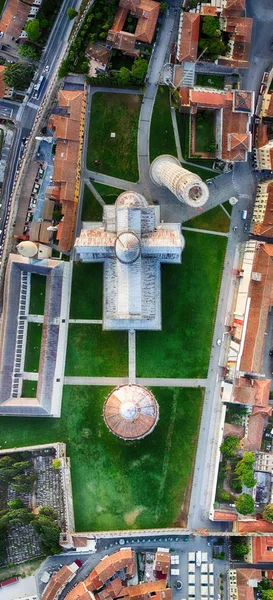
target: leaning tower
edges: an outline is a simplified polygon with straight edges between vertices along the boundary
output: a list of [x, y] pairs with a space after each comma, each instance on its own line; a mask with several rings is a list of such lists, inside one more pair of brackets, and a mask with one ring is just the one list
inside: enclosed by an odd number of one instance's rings
[[160, 186], [165, 186], [182, 202], [184, 202], [190, 206], [198, 208], [204, 205], [208, 199], [209, 195], [208, 187], [199, 176], [183, 168], [178, 159], [170, 155], [161, 155], [154, 160], [150, 167], [150, 176], [153, 182]]

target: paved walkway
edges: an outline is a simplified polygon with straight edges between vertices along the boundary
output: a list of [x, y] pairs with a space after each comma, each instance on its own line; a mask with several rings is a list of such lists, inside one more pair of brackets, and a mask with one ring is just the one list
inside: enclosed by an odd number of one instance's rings
[[[205, 387], [207, 383], [207, 379], [200, 379], [158, 378], [136, 378], [136, 383], [144, 386], [167, 387]], [[64, 384], [67, 385], [107, 386], [113, 385], [114, 386], [129, 384], [129, 378], [109, 377], [86, 377], [66, 376], [64, 379]], [[29, 379], [35, 379], [35, 377], [23, 377]], [[26, 373], [27, 376], [36, 374]]]
[[73, 323], [74, 324], [102, 324], [102, 320], [98, 320], [84, 319], [69, 319], [69, 324]]
[[44, 315], [36, 315], [30, 314], [27, 316], [27, 320], [28, 322], [43, 323], [44, 319]]
[[215, 235], [219, 236], [228, 237], [229, 234], [224, 232], [219, 232], [211, 230], [202, 229], [194, 228], [187, 227], [182, 225], [182, 230], [190, 231], [207, 234]]
[[128, 333], [128, 352], [129, 374], [129, 383], [131, 384], [135, 383], [136, 377], [136, 332], [134, 329], [130, 329]]
[[38, 372], [23, 372], [23, 380], [27, 380], [38, 381]]

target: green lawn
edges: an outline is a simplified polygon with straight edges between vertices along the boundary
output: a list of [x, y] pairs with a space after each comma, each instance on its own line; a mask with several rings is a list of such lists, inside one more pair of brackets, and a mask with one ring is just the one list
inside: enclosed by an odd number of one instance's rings
[[[91, 113], [88, 144], [87, 164], [87, 168], [102, 173], [131, 181], [137, 181], [139, 177], [138, 171], [137, 150], [137, 138], [139, 113], [141, 105], [142, 97], [136, 94], [112, 93], [96, 92], [92, 98]], [[115, 133], [116, 137], [111, 139], [111, 133]], [[96, 159], [100, 162], [97, 164], [93, 163]]]
[[186, 231], [185, 235], [186, 245], [182, 255], [182, 265], [165, 265], [161, 266], [162, 288], [162, 331], [143, 331], [137, 332], [137, 377], [179, 377], [183, 378], [200, 377], [206, 377], [207, 373], [218, 295], [226, 246], [226, 241], [224, 237], [200, 234]]
[[40, 275], [36, 274], [31, 274], [31, 287], [30, 300], [29, 313], [31, 314], [44, 315], [44, 310], [45, 296], [46, 282], [47, 280], [45, 276]]
[[199, 73], [201, 74], [197, 74], [196, 85], [198, 86], [211, 87], [217, 89], [224, 89], [224, 81], [225, 77], [220, 75], [204, 74]]
[[71, 459], [71, 469], [76, 531], [165, 527], [179, 524], [180, 510], [188, 480], [192, 472], [202, 405], [202, 389], [155, 388], [153, 391], [159, 403], [160, 417], [157, 425], [152, 433], [142, 440], [135, 442], [123, 442], [110, 433], [103, 422], [102, 413], [103, 403], [110, 389], [103, 387], [64, 386], [61, 419], [43, 418], [28, 418], [0, 417], [0, 446], [11, 447], [37, 444], [38, 439], [40, 444], [62, 441], [67, 444], [67, 454]]
[[40, 351], [42, 335], [43, 324], [39, 323], [29, 322], [28, 324], [27, 339], [25, 359], [24, 371], [31, 372], [38, 372], [39, 365]]
[[229, 201], [226, 201], [223, 205], [228, 213], [230, 214], [228, 215], [231, 215], [233, 207], [230, 205]]
[[37, 381], [27, 380], [23, 380], [22, 392], [21, 397], [26, 398], [36, 398], [37, 390]]
[[68, 340], [66, 360], [66, 375], [71, 376], [93, 376], [100, 377], [104, 376], [115, 377], [124, 377], [128, 376], [128, 335], [126, 331], [103, 331], [101, 323], [97, 325], [93, 324], [70, 324], [68, 332]]
[[[176, 116], [178, 129], [180, 140], [181, 147], [183, 158], [188, 161], [201, 166], [207, 167], [211, 169], [213, 166], [214, 160], [210, 159], [204, 159], [196, 157], [189, 158], [189, 122], [190, 116], [187, 114], [180, 113], [176, 110]], [[212, 171], [208, 171], [204, 169], [203, 172], [203, 179], [212, 177], [217, 176], [220, 172], [215, 171], [214, 175]], [[198, 170], [199, 171], [203, 171], [194, 166], [185, 165], [188, 169], [199, 174]]]
[[75, 319], [102, 319], [102, 288], [103, 284], [102, 279], [102, 263], [73, 263], [73, 273], [71, 297], [70, 310], [70, 318]]
[[188, 227], [197, 228], [205, 230], [211, 230], [221, 232], [228, 232], [230, 227], [230, 220], [229, 218], [221, 207], [222, 206], [218, 206], [211, 209], [182, 224]]
[[162, 154], [169, 154], [177, 157], [177, 152], [171, 116], [169, 93], [169, 89], [165, 86], [159, 86], [154, 106], [150, 128], [150, 163], [158, 156]]
[[117, 198], [124, 190], [110, 186], [105, 185], [100, 183], [94, 182], [93, 184], [96, 189], [106, 204], [112, 204], [115, 202]]
[[211, 152], [210, 145], [215, 142], [215, 134], [214, 127], [215, 115], [213, 110], [198, 110], [196, 117], [196, 131], [195, 148], [196, 152]]
[[94, 195], [89, 187], [85, 184], [84, 189], [82, 208], [82, 212], [81, 217], [82, 221], [101, 221], [103, 212], [102, 206]]

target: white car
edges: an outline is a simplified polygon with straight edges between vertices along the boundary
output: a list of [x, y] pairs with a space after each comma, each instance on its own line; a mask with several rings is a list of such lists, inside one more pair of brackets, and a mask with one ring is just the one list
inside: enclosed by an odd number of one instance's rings
[[219, 337], [216, 342], [219, 347], [221, 344], [221, 340]]

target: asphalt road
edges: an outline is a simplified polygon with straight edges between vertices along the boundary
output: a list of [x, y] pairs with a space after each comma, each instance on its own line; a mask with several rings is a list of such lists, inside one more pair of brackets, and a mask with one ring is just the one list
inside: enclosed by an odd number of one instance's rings
[[[213, 498], [214, 491], [212, 487], [213, 478], [215, 471], [218, 467], [217, 462], [218, 441], [216, 437], [220, 427], [221, 405], [220, 395], [221, 383], [221, 371], [219, 364], [224, 353], [225, 345], [224, 327], [226, 318], [229, 314], [231, 307], [232, 290], [234, 286], [234, 277], [232, 270], [238, 260], [237, 244], [244, 241], [248, 238], [243, 230], [243, 223], [241, 217], [241, 210], [248, 209], [248, 224], [251, 216], [258, 176], [252, 169], [251, 156], [247, 162], [235, 164], [231, 177], [236, 194], [240, 200], [233, 210], [219, 299], [208, 374], [208, 378], [198, 444], [189, 513], [188, 527], [194, 530], [200, 528], [228, 530], [228, 524], [213, 523], [209, 519], [209, 507]], [[252, 44], [250, 56], [250, 68], [243, 73], [243, 89], [255, 90], [256, 100], [264, 70], [268, 70], [273, 61], [273, 52], [270, 48], [271, 41], [273, 36], [273, 17], [272, 2], [268, 0], [247, 0], [247, 16], [254, 17]], [[217, 338], [222, 340], [221, 347], [216, 344]], [[237, 231], [232, 230], [236, 224]]]
[[[5, 179], [2, 191], [2, 206], [0, 214], [1, 222], [0, 247], [3, 242], [4, 230], [4, 225], [7, 220], [8, 205], [12, 190], [13, 185], [18, 167], [18, 162], [23, 138], [28, 137], [31, 130], [38, 111], [45, 95], [51, 79], [56, 70], [61, 52], [68, 40], [73, 23], [67, 19], [67, 8], [72, 7], [76, 8], [81, 0], [64, 0], [55, 22], [34, 79], [34, 83], [37, 82], [42, 74], [45, 76], [45, 83], [38, 98], [34, 98], [34, 89], [22, 104], [12, 103], [13, 111], [12, 117], [8, 114], [11, 107], [9, 101], [0, 101], [0, 119], [4, 110], [3, 117], [15, 119], [18, 119], [18, 124], [10, 154], [9, 162]], [[46, 65], [50, 65], [47, 74], [45, 70]]]

